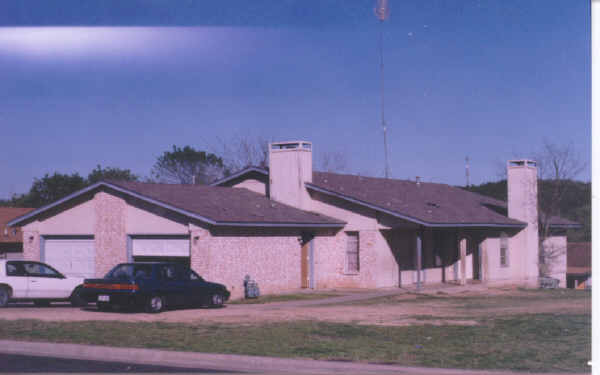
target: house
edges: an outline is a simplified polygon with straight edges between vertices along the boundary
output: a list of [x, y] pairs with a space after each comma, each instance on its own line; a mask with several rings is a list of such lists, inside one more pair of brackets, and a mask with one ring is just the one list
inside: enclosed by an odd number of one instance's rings
[[[165, 259], [186, 262], [207, 279], [226, 284], [234, 298], [243, 296], [243, 280], [246, 274], [257, 281], [263, 293], [277, 293], [298, 288], [389, 287], [435, 282], [465, 283], [470, 279], [494, 283], [538, 285], [537, 172], [534, 161], [519, 160], [508, 162], [508, 204], [443, 184], [365, 177], [312, 171], [312, 145], [309, 141], [271, 143], [269, 149], [269, 169], [247, 168], [210, 186], [154, 184], [133, 182], [102, 181], [8, 223], [22, 226], [24, 258], [46, 261], [65, 273], [84, 276], [100, 276], [121, 261]], [[557, 246], [566, 246], [565, 229], [578, 224], [563, 220], [553, 224], [554, 236], [548, 240]], [[553, 270], [565, 286], [566, 257]]]
[[17, 259], [22, 257], [23, 252], [22, 233], [20, 227], [8, 227], [7, 223], [12, 220], [33, 210], [32, 208], [8, 207], [0, 207], [0, 258]]
[[568, 243], [567, 256], [567, 278], [566, 285], [568, 288], [583, 289], [591, 288], [591, 242], [577, 242], [575, 243]]

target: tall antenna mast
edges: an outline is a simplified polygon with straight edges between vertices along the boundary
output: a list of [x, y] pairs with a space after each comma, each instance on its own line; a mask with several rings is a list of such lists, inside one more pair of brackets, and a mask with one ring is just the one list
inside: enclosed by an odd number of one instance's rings
[[466, 163], [465, 167], [466, 181], [466, 187], [469, 187], [470, 185], [470, 177], [469, 164], [469, 160], [470, 160], [468, 156], [467, 155], [465, 159]]
[[389, 161], [388, 156], [387, 133], [387, 127], [385, 119], [384, 83], [384, 71], [383, 48], [383, 24], [389, 15], [389, 7], [388, 0], [376, 0], [375, 14], [380, 21], [379, 34], [380, 69], [381, 77], [381, 123], [383, 131], [385, 160], [385, 179], [389, 178]]

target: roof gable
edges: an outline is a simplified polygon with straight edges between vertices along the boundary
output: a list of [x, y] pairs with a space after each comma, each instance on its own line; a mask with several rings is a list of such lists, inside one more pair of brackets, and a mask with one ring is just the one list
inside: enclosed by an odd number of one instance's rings
[[263, 196], [245, 189], [238, 189], [200, 185], [185, 185], [114, 181], [102, 181], [51, 204], [36, 210], [11, 221], [8, 225], [15, 225], [30, 219], [52, 208], [65, 203], [87, 192], [97, 189], [111, 189], [212, 225], [221, 226], [257, 226], [280, 227], [342, 227], [344, 222], [318, 214], [304, 211], [276, 202], [271, 201]]

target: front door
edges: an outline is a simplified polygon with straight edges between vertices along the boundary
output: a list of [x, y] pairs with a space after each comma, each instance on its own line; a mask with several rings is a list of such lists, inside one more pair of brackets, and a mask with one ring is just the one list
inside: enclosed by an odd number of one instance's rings
[[304, 241], [301, 248], [301, 288], [310, 288], [309, 269], [309, 241]]

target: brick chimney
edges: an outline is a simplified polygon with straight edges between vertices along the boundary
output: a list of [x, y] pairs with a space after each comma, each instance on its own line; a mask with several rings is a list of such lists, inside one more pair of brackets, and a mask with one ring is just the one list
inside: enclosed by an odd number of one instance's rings
[[277, 201], [302, 209], [309, 209], [310, 201], [309, 195], [304, 185], [305, 182], [312, 182], [312, 143], [304, 141], [291, 141], [289, 142], [277, 142], [269, 144], [269, 180], [270, 198]]
[[510, 255], [516, 264], [510, 266], [517, 273], [512, 276], [524, 279], [528, 284], [537, 285], [538, 271], [539, 238], [538, 225], [537, 168], [536, 162], [524, 159], [520, 160], [511, 160], [507, 162], [508, 217], [528, 223], [526, 227], [509, 240]]

